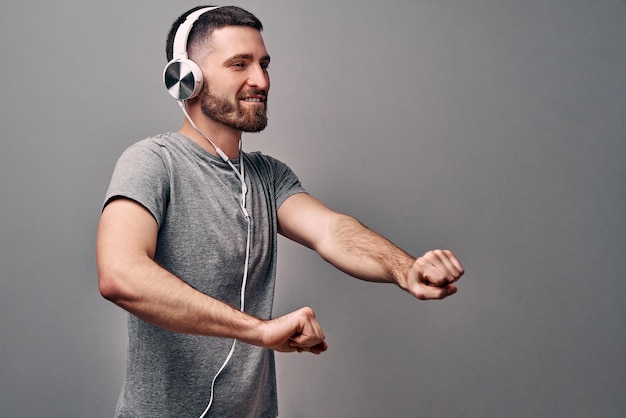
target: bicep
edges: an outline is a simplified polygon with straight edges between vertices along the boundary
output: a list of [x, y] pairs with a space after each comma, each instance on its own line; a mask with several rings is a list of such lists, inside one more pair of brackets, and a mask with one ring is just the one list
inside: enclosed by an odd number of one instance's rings
[[294, 241], [306, 246], [319, 252], [320, 248], [329, 237], [331, 224], [334, 218], [341, 215], [328, 208], [324, 203], [305, 193], [298, 193], [288, 198], [280, 207], [278, 211], [278, 219], [279, 233], [284, 236]]
[[144, 207], [135, 201], [125, 198], [117, 198], [109, 203], [104, 209], [99, 222], [96, 251], [97, 251], [98, 270], [117, 267], [143, 257], [153, 258], [155, 253], [158, 230], [157, 222], [150, 212]]

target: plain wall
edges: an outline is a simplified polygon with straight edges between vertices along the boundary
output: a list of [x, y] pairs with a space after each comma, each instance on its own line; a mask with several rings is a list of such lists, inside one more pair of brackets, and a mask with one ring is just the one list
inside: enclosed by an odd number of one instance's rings
[[[247, 1], [238, 3], [264, 21], [264, 39], [272, 57], [269, 126], [263, 133], [244, 136], [245, 150], [261, 150], [290, 164], [310, 192], [332, 207], [355, 216], [416, 256], [436, 247], [453, 249], [467, 268], [458, 294], [442, 302], [420, 302], [393, 286], [365, 283], [345, 277], [311, 252], [281, 239], [275, 315], [307, 305], [315, 308], [331, 348], [324, 355], [277, 354], [281, 417], [616, 417], [626, 415], [626, 348], [624, 258], [626, 247], [626, 2], [619, 0], [408, 0], [391, 2], [335, 1]], [[129, 144], [158, 132], [178, 130], [183, 117], [161, 83], [166, 33], [174, 19], [196, 2], [90, 2], [63, 0], [54, 2], [11, 2], [0, 7], [0, 44], [2, 50], [0, 172], [0, 415], [8, 417], [112, 417], [123, 377], [126, 341], [125, 312], [99, 297], [95, 267], [95, 236], [102, 200], [116, 159]]]

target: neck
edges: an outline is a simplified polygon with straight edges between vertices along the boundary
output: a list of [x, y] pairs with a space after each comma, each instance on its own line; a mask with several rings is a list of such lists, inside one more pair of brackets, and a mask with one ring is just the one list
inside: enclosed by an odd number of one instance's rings
[[188, 109], [188, 116], [193, 120], [193, 125], [186, 117], [182, 126], [179, 132], [187, 137], [204, 149], [212, 154], [217, 155], [216, 147], [220, 149], [228, 158], [233, 159], [238, 157], [242, 132], [228, 127], [220, 123], [216, 122], [200, 113], [192, 111], [195, 109]]

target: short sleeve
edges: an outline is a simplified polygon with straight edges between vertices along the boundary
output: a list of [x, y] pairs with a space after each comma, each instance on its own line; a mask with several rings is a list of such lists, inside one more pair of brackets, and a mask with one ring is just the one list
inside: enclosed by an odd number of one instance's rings
[[168, 200], [170, 184], [170, 175], [168, 166], [164, 160], [166, 158], [159, 145], [155, 141], [143, 140], [127, 148], [117, 161], [105, 199], [104, 206], [117, 198], [126, 198], [136, 201], [147, 209], [153, 216], [160, 226], [165, 216]]
[[298, 193], [307, 193], [299, 179], [289, 166], [276, 158], [262, 154], [258, 152], [254, 152], [249, 155], [260, 169], [260, 167], [267, 172], [264, 174], [271, 179], [274, 191], [275, 207], [278, 208], [291, 196]]

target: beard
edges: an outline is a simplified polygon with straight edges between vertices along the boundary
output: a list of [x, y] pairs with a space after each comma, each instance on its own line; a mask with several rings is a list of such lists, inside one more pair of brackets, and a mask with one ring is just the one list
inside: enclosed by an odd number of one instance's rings
[[[250, 90], [246, 92], [238, 94], [234, 103], [225, 98], [217, 96], [210, 92], [207, 84], [204, 84], [200, 98], [201, 108], [204, 115], [228, 127], [244, 132], [261, 132], [267, 125], [267, 92], [263, 90]], [[263, 94], [266, 98], [261, 105], [254, 105], [247, 109], [241, 106], [241, 102], [247, 95]]]

